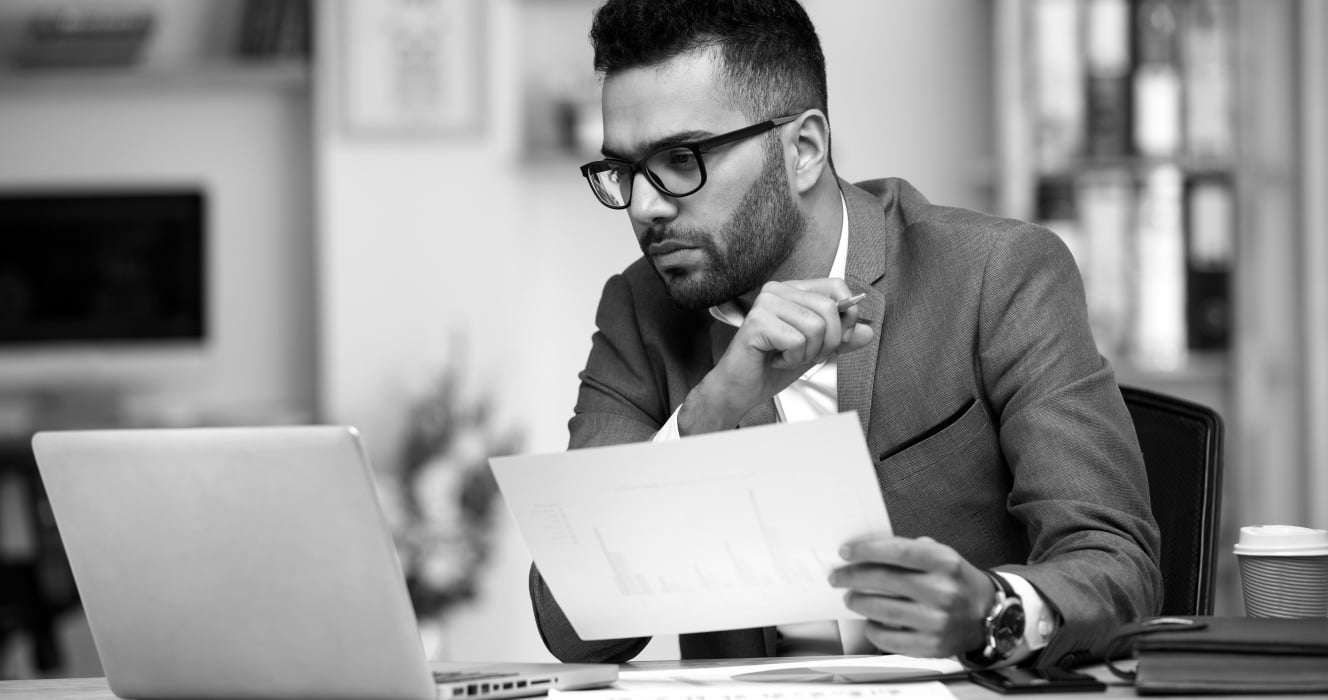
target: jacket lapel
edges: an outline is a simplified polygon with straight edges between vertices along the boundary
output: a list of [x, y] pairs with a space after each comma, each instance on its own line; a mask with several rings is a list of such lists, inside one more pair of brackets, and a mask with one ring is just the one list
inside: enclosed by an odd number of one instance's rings
[[866, 297], [859, 304], [860, 316], [869, 320], [874, 340], [861, 350], [840, 356], [837, 363], [838, 404], [841, 412], [856, 411], [864, 433], [868, 433], [871, 416], [871, 405], [877, 360], [886, 307], [884, 292], [875, 285], [885, 276], [886, 260], [894, 258], [889, 253], [896, 239], [887, 235], [887, 218], [879, 199], [841, 179], [840, 184], [848, 214], [849, 237], [845, 279], [853, 293], [865, 293]]

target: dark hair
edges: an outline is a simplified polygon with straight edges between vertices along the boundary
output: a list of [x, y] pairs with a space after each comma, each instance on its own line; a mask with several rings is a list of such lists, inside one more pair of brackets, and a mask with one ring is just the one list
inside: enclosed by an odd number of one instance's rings
[[798, 0], [608, 0], [595, 14], [590, 34], [596, 71], [607, 76], [622, 70], [656, 65], [686, 53], [719, 47], [726, 90], [736, 107], [755, 120], [818, 109], [828, 114], [825, 60], [815, 28]]

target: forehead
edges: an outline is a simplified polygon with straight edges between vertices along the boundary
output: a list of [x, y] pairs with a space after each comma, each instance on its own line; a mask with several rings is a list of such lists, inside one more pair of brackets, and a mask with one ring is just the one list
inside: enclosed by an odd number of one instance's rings
[[639, 155], [652, 144], [675, 135], [692, 132], [718, 133], [746, 125], [745, 116], [725, 99], [719, 88], [719, 67], [713, 51], [700, 51], [677, 57], [663, 64], [621, 71], [605, 78], [603, 89], [604, 151], [623, 155]]

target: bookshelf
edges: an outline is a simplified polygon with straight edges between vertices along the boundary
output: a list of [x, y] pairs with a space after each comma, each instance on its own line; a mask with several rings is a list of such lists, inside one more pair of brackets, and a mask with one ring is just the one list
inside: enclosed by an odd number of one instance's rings
[[[1250, 166], [1243, 164], [1246, 103], [1239, 92], [1242, 70], [1236, 0], [999, 0], [994, 20], [997, 205], [1001, 214], [1042, 223], [1062, 237], [1081, 267], [1093, 330], [1101, 351], [1114, 364], [1119, 382], [1186, 398], [1216, 408], [1228, 423], [1226, 458], [1228, 476], [1241, 463], [1244, 415], [1240, 413], [1240, 329], [1237, 307], [1249, 308], [1249, 289], [1238, 299], [1236, 269], [1250, 237], [1243, 223], [1241, 193]], [[1216, 614], [1241, 614], [1239, 580], [1232, 562], [1219, 551]], [[1220, 541], [1231, 541], [1244, 516], [1236, 480], [1227, 478]]]
[[1218, 555], [1217, 614], [1241, 614], [1239, 584], [1230, 547], [1240, 526], [1270, 522], [1324, 526], [1323, 494], [1328, 494], [1328, 441], [1319, 427], [1328, 402], [1326, 287], [1321, 283], [1328, 230], [1323, 225], [1323, 173], [1328, 171], [1328, 152], [1312, 146], [1323, 143], [1328, 52], [1318, 49], [1328, 16], [1319, 0], [998, 0], [994, 8], [995, 200], [1001, 214], [1040, 221], [1067, 239], [1084, 274], [1095, 332], [1120, 381], [1208, 404], [1220, 412], [1226, 424], [1223, 515]]
[[311, 78], [308, 62], [302, 60], [285, 59], [281, 60], [247, 61], [219, 60], [171, 68], [84, 69], [61, 69], [57, 72], [38, 72], [6, 69], [0, 72], [0, 81], [9, 96], [75, 93], [89, 95], [127, 93], [165, 93], [195, 90], [240, 89], [305, 92], [309, 89]]
[[1123, 381], [1184, 393], [1208, 403], [1225, 403], [1232, 329], [1231, 274], [1236, 246], [1236, 183], [1239, 176], [1234, 3], [1230, 0], [1001, 0], [996, 10], [997, 207], [1001, 214], [1042, 223], [1063, 237], [1083, 272], [1092, 325], [1101, 350], [1117, 367]]
[[147, 95], [195, 90], [253, 90], [297, 93], [307, 91], [310, 83], [309, 58], [311, 48], [312, 0], [224, 0], [165, 3], [153, 0], [134, 6], [74, 4], [56, 6], [16, 5], [0, 13], [0, 51], [6, 59], [0, 63], [0, 81], [5, 93], [16, 97], [67, 94], [105, 95], [119, 93]]

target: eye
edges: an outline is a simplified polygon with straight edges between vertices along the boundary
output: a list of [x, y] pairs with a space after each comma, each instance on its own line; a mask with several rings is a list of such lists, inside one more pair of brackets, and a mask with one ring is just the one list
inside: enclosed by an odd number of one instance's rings
[[674, 172], [682, 172], [696, 170], [698, 163], [695, 153], [691, 149], [683, 148], [673, 148], [662, 152], [651, 158], [651, 163], [657, 167], [664, 168]]
[[670, 165], [674, 167], [685, 168], [694, 167], [696, 162], [695, 154], [690, 149], [675, 149], [669, 152], [668, 157]]

